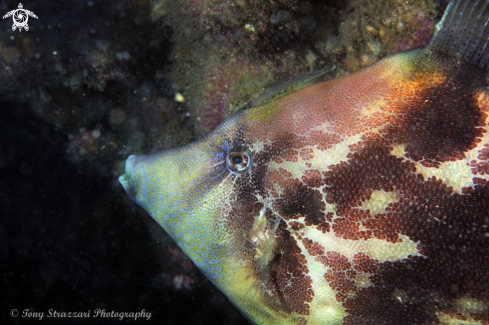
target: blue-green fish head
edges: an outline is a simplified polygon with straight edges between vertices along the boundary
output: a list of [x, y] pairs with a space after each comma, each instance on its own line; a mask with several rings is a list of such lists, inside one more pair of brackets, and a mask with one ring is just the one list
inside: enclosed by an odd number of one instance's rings
[[[283, 301], [279, 294], [273, 293], [274, 285], [269, 283], [268, 277], [272, 278], [276, 267], [274, 261], [280, 249], [284, 250], [282, 259], [276, 265], [286, 271], [301, 258], [297, 252], [291, 252], [296, 246], [290, 244], [291, 238], [281, 239], [286, 226], [280, 215], [274, 212], [272, 196], [280, 188], [272, 185], [273, 177], [268, 176], [269, 171], [276, 170], [275, 156], [280, 158], [282, 149], [295, 143], [295, 135], [284, 136], [291, 123], [312, 120], [314, 111], [297, 114], [291, 108], [301, 99], [300, 95], [291, 102], [274, 101], [270, 104], [265, 100], [252, 103], [221, 124], [205, 138], [182, 147], [144, 156], [131, 156], [126, 160], [125, 173], [118, 179], [133, 201], [142, 207], [159, 223], [208, 278], [222, 290], [230, 299], [251, 321], [268, 323], [276, 321], [295, 323], [302, 317], [295, 310], [304, 312], [302, 301], [297, 307]], [[311, 284], [300, 274], [295, 284], [306, 288], [306, 300], [310, 298], [307, 293]], [[285, 258], [290, 253], [291, 259]], [[299, 295], [298, 300], [305, 299]]]
[[[211, 238], [224, 230], [216, 221], [215, 217], [219, 210], [223, 208], [220, 204], [210, 199], [210, 197], [224, 199], [230, 194], [224, 182], [232, 177], [227, 165], [226, 161], [231, 145], [231, 141], [235, 135], [232, 126], [233, 120], [223, 124], [214, 132], [205, 138], [180, 148], [168, 150], [151, 155], [136, 156], [132, 155], [126, 160], [125, 173], [119, 179], [127, 193], [133, 201], [144, 208], [200, 266], [204, 268], [210, 277], [221, 278], [222, 272], [215, 254], [206, 254], [213, 251], [219, 243]], [[192, 254], [199, 252], [210, 244], [209, 251], [197, 254]]]

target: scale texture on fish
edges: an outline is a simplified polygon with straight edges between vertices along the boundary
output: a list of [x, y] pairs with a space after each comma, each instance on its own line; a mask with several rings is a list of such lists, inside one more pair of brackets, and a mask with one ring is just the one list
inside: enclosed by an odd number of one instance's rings
[[336, 79], [316, 82], [327, 70], [299, 78], [271, 90], [253, 100], [204, 138], [183, 147], [145, 156], [130, 156], [120, 181], [131, 198], [145, 209], [171, 236], [201, 270], [237, 307], [254, 324], [489, 324], [489, 96], [487, 65], [489, 58], [489, 0], [451, 2], [430, 45], [388, 57], [365, 69]]

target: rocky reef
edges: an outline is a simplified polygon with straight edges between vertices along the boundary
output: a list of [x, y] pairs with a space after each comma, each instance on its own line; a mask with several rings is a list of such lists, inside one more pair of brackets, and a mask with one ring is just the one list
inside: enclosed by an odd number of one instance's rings
[[[33, 22], [29, 32], [14, 32], [6, 27], [2, 31], [0, 49], [0, 94], [2, 100], [18, 100], [29, 103], [35, 113], [68, 134], [67, 153], [80, 169], [90, 169], [105, 175], [120, 175], [123, 160], [130, 154], [146, 153], [182, 145], [206, 134], [245, 103], [268, 88], [303, 73], [320, 69], [329, 64], [335, 64], [334, 76], [344, 74], [372, 63], [389, 54], [426, 44], [430, 38], [443, 7], [433, 0], [402, 1], [398, 0], [301, 1], [295, 0], [260, 1], [240, 0], [221, 1], [209, 0], [177, 1], [159, 0], [137, 1], [108, 1], [102, 5], [94, 1], [80, 2], [65, 0], [55, 4], [31, 5], [43, 18]], [[1, 10], [7, 10], [15, 5], [2, 1]]]
[[336, 66], [335, 76], [347, 73], [373, 63], [386, 55], [426, 44], [433, 33], [439, 11], [437, 2], [431, 0], [409, 1], [393, 0], [375, 1], [371, 0], [329, 1], [256, 1], [242, 0], [220, 1], [171, 1], [151, 0], [152, 15], [155, 20], [162, 23], [173, 31], [172, 38], [174, 49], [170, 58], [172, 67], [170, 78], [185, 98], [189, 98], [187, 105], [196, 135], [201, 136], [209, 132], [221, 121], [233, 113], [248, 100], [269, 87], [306, 72], [319, 69], [331, 63]]

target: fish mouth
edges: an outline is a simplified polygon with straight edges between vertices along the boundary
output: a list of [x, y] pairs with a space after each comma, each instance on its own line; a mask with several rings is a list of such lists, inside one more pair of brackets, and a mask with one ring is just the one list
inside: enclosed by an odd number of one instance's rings
[[126, 192], [133, 202], [138, 203], [137, 198], [137, 182], [135, 178], [137, 177], [137, 167], [141, 158], [135, 155], [130, 155], [127, 159], [125, 165], [125, 174], [121, 175], [118, 180], [121, 184]]

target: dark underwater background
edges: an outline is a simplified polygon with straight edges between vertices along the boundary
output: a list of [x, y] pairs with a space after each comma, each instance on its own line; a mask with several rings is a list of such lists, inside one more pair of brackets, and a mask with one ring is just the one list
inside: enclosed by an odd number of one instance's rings
[[[301, 74], [335, 64], [332, 78], [357, 70], [393, 53], [427, 44], [448, 1], [420, 0], [351, 0], [347, 1], [251, 0], [214, 1], [210, 0], [22, 1], [23, 6], [39, 17], [28, 17], [29, 30], [12, 30], [12, 16], [0, 22], [0, 324], [32, 324], [36, 323], [93, 324], [133, 323], [135, 319], [110, 317], [72, 318], [47, 318], [50, 309], [62, 312], [141, 312], [151, 313], [151, 319], [139, 318], [136, 322], [158, 324], [248, 324], [239, 312], [195, 267], [156, 223], [127, 197], [116, 178], [123, 173], [124, 162], [129, 154], [143, 154], [180, 146], [202, 137], [249, 100], [269, 87]], [[1, 16], [18, 8], [19, 1], [0, 1]], [[27, 313], [44, 312], [44, 319], [22, 316]], [[20, 313], [11, 317], [13, 308]]]

